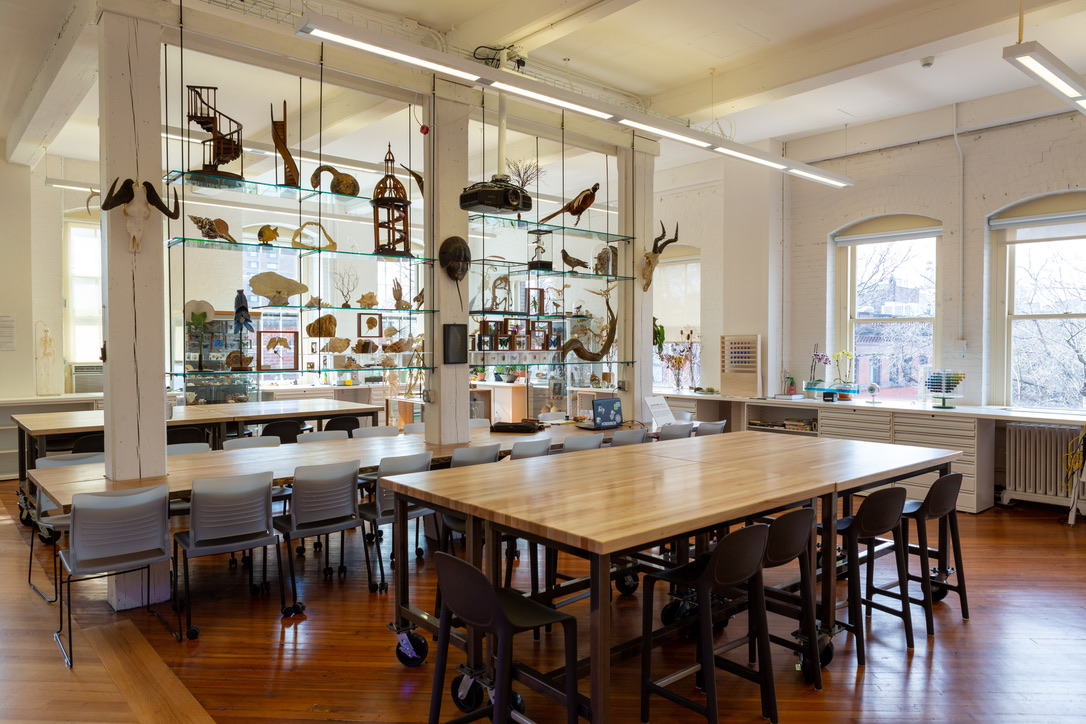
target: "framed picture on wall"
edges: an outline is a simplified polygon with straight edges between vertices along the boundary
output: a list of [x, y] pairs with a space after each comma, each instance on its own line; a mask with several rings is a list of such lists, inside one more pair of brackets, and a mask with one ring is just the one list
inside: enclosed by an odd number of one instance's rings
[[299, 335], [298, 331], [258, 331], [258, 355], [257, 370], [262, 371], [295, 371], [299, 369], [298, 349]]
[[357, 336], [362, 337], [377, 338], [383, 336], [382, 315], [379, 313], [371, 313], [365, 312], [358, 314], [358, 331]]

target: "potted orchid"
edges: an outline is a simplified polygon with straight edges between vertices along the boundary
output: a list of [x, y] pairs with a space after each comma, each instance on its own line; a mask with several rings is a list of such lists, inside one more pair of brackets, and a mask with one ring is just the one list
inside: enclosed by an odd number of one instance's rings
[[817, 396], [817, 391], [825, 380], [820, 376], [816, 377], [818, 365], [827, 366], [831, 364], [831, 357], [826, 353], [818, 351], [818, 345], [816, 344], [812, 355], [809, 379], [803, 383], [803, 388], [805, 395], [809, 398], [813, 399]]
[[856, 391], [853, 378], [853, 362], [855, 358], [855, 354], [848, 350], [843, 350], [833, 354], [832, 357], [835, 367], [837, 375], [834, 380], [838, 388], [838, 399], [843, 400], [850, 400], [852, 394]]

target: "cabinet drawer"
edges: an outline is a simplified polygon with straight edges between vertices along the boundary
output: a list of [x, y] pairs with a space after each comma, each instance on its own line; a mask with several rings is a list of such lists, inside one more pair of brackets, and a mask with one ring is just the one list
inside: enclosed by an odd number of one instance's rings
[[893, 440], [894, 444], [955, 450], [959, 450], [963, 453], [961, 460], [973, 464], [976, 459], [976, 452], [973, 439], [965, 439], [953, 437], [933, 438], [927, 437], [914, 439], [910, 436], [895, 435]]
[[832, 410], [819, 410], [819, 435], [823, 437], [860, 440], [887, 443], [891, 441], [891, 414], [887, 412], [870, 410], [844, 408]]

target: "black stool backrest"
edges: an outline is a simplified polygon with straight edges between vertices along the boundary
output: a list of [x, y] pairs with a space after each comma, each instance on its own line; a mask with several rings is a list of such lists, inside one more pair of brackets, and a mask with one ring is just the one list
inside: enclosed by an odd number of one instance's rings
[[786, 513], [776, 518], [770, 525], [767, 545], [763, 563], [763, 568], [770, 568], [786, 564], [803, 553], [811, 539], [815, 516], [815, 511], [809, 507], [803, 507]]
[[896, 487], [878, 490], [868, 494], [861, 504], [852, 523], [859, 538], [868, 538], [878, 536], [894, 529], [900, 521], [904, 503], [906, 498], [906, 491], [904, 487]]
[[167, 427], [166, 432], [166, 444], [199, 443], [207, 441], [205, 433], [202, 429], [195, 427]]
[[340, 416], [328, 420], [324, 423], [323, 430], [346, 430], [350, 436], [352, 431], [360, 427], [359, 418], [352, 416]]
[[955, 509], [958, 495], [962, 481], [962, 473], [950, 473], [939, 478], [932, 484], [918, 512], [922, 516], [927, 519], [937, 519], [945, 516]]
[[87, 453], [104, 452], [104, 433], [92, 433], [76, 439], [72, 447], [72, 453]]
[[482, 572], [467, 562], [442, 552], [435, 552], [434, 557], [442, 603], [449, 608], [452, 613], [466, 624], [488, 633], [497, 633], [499, 629], [504, 627], [506, 620], [494, 587]]
[[714, 592], [723, 593], [728, 589], [748, 580], [761, 570], [769, 533], [769, 526], [761, 523], [740, 528], [730, 533], [718, 542], [709, 564], [710, 584]]
[[261, 432], [261, 436], [274, 436], [280, 438], [281, 443], [296, 443], [298, 436], [301, 432], [301, 424], [292, 420], [282, 420], [270, 422], [265, 424]]

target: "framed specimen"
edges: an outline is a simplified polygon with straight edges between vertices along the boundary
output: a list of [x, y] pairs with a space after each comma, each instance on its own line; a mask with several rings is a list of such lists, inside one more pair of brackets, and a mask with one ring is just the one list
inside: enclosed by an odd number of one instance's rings
[[495, 349], [494, 344], [495, 336], [488, 334], [478, 334], [476, 337], [477, 341], [476, 348], [478, 352], [489, 352]]
[[561, 334], [549, 334], [546, 338], [546, 350], [558, 350], [562, 347]]
[[529, 348], [529, 337], [525, 334], [519, 334], [515, 335], [510, 335], [513, 341], [513, 345], [512, 349], [516, 351], [527, 351]]
[[358, 337], [378, 338], [383, 336], [382, 315], [379, 313], [372, 313], [364, 312], [358, 314]]
[[532, 320], [531, 325], [531, 332], [542, 332], [549, 335], [552, 331], [552, 324], [550, 321], [540, 320]]
[[258, 356], [257, 367], [258, 371], [295, 371], [299, 369], [298, 349], [299, 335], [298, 331], [260, 331], [257, 333], [258, 345], [257, 352]]
[[546, 341], [547, 333], [541, 329], [537, 331], [532, 331], [529, 336], [530, 338], [530, 349], [534, 351], [541, 351], [546, 349]]
[[512, 349], [512, 336], [508, 334], [500, 334], [494, 336], [495, 342], [495, 350], [504, 351]]
[[496, 335], [505, 333], [505, 327], [503, 321], [499, 320], [484, 320], [480, 322], [480, 329], [482, 334], [491, 335]]
[[544, 309], [544, 290], [540, 288], [525, 287], [523, 291], [523, 311], [528, 314], [542, 314]]
[[504, 333], [512, 335], [521, 335], [526, 333], [528, 320], [520, 318], [506, 318]]
[[443, 324], [443, 340], [444, 364], [467, 364], [467, 324]]
[[317, 354], [318, 350], [317, 342], [312, 340], [311, 345], [311, 353], [313, 354]]

